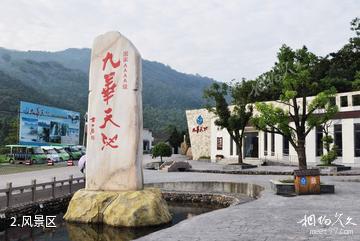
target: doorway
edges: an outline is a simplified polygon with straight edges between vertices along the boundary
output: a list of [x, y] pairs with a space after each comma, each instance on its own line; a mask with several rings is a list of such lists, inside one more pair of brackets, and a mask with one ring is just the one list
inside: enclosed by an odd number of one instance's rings
[[244, 157], [247, 158], [257, 158], [259, 157], [258, 142], [258, 132], [246, 132], [244, 136]]

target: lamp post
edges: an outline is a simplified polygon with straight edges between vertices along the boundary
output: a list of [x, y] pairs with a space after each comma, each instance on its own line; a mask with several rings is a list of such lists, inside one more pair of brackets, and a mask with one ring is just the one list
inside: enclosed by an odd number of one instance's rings
[[87, 114], [88, 116], [87, 111], [84, 115], [84, 127], [83, 134], [83, 138], [82, 143], [83, 141], [82, 145], [85, 146], [86, 144], [87, 125]]

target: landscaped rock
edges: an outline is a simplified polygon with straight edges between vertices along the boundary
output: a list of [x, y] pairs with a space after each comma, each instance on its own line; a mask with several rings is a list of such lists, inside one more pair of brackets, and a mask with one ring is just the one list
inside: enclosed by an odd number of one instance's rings
[[187, 154], [185, 155], [191, 159], [193, 159], [192, 150], [192, 149], [193, 148], [189, 147], [186, 153]]
[[186, 155], [187, 151], [189, 147], [186, 143], [187, 142], [182, 142], [180, 146], [180, 154], [182, 155]]
[[160, 166], [160, 170], [164, 170], [170, 172], [188, 171], [193, 167], [187, 162], [185, 161], [169, 161], [164, 163]]
[[158, 170], [161, 164], [161, 162], [151, 162], [144, 165], [145, 170], [146, 169], [151, 170]]
[[67, 212], [64, 217], [65, 220], [70, 221], [88, 223], [103, 223], [114, 226], [130, 227], [149, 226], [162, 224], [170, 222], [172, 218], [167, 205], [161, 194], [160, 190], [151, 188], [138, 191], [123, 191], [119, 192], [93, 191], [80, 190], [75, 193], [69, 205]]
[[103, 191], [86, 191], [82, 189], [76, 192], [73, 196], [70, 202], [66, 213], [64, 217], [65, 220], [70, 221], [85, 223], [101, 223], [102, 219], [101, 215], [104, 211], [107, 206], [117, 197], [117, 192]]
[[127, 192], [119, 193], [117, 197], [105, 210], [103, 214], [104, 216], [104, 223], [114, 226], [135, 227], [146, 226], [150, 226], [162, 224], [170, 222], [172, 218], [169, 212], [167, 204], [163, 198], [161, 193], [159, 189], [145, 189], [141, 191], [131, 192]]

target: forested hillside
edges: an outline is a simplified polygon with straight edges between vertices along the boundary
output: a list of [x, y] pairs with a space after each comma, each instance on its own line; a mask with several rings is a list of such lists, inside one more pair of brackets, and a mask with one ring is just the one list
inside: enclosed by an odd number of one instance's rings
[[[85, 113], [87, 106], [88, 82], [88, 74], [90, 59], [90, 49], [69, 49], [58, 52], [28, 51], [27, 52], [11, 50], [0, 48], [0, 89], [1, 93], [0, 100], [0, 119], [15, 117], [20, 100], [58, 107]], [[202, 107], [204, 103], [202, 97], [203, 90], [211, 84], [214, 80], [196, 75], [183, 74], [161, 63], [143, 60], [143, 92], [144, 126], [153, 130], [157, 134], [169, 125], [175, 125], [181, 130], [186, 129], [185, 113], [186, 109]]]

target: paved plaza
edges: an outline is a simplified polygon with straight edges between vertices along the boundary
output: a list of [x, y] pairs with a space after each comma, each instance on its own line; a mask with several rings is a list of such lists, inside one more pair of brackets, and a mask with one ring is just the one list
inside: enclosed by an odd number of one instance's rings
[[[248, 175], [187, 172], [168, 172], [148, 170], [144, 170], [144, 183], [165, 182], [198, 181], [215, 181], [253, 183], [266, 187], [257, 200], [243, 204], [203, 214], [183, 221], [175, 226], [161, 230], [139, 239], [140, 240], [259, 240], [263, 241], [296, 240], [332, 240], [336, 241], [347, 240], [360, 240], [360, 176], [321, 176], [321, 182], [335, 185], [335, 194], [286, 197], [275, 195], [270, 188], [269, 179], [283, 179], [289, 177], [283, 175], [279, 176], [273, 175]], [[35, 178], [41, 181], [48, 181], [53, 175], [60, 179], [66, 179], [69, 175], [82, 176], [77, 167], [65, 167], [44, 171], [40, 171], [6, 175], [0, 176], [0, 183], [3, 187], [4, 182], [12, 181], [15, 185], [24, 185], [29, 183], [31, 179]], [[193, 166], [197, 167], [215, 164], [192, 162]], [[147, 155], [145, 162], [152, 161]], [[306, 222], [302, 221], [305, 215], [307, 216]], [[314, 223], [312, 218], [316, 218]]]

